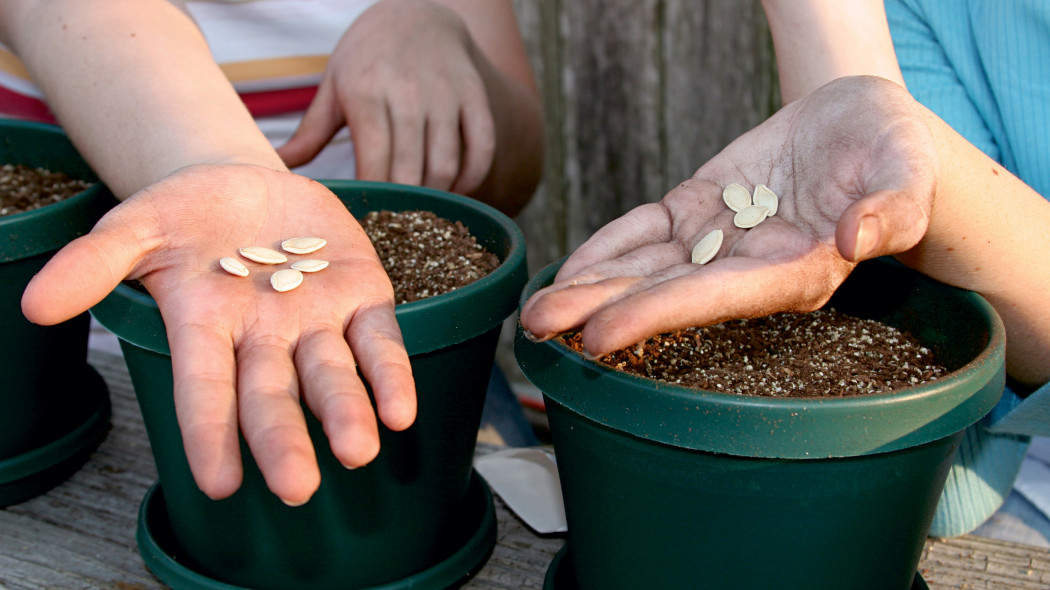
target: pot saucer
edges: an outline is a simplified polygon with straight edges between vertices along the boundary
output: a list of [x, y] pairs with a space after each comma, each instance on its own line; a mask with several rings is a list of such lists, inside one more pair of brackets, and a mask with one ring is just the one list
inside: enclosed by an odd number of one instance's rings
[[[445, 559], [425, 570], [391, 582], [357, 590], [444, 590], [458, 587], [475, 574], [487, 561], [496, 542], [496, 515], [492, 494], [488, 485], [477, 472], [473, 471], [465, 499], [465, 513], [461, 517], [470, 520], [472, 533], [465, 543]], [[178, 561], [172, 550], [174, 542], [171, 537], [170, 526], [163, 502], [163, 490], [156, 482], [147, 492], [140, 506], [136, 538], [142, 558], [153, 574], [174, 590], [247, 590], [202, 575]]]
[[89, 398], [84, 420], [62, 436], [44, 445], [10, 458], [0, 460], [0, 508], [19, 503], [44, 493], [70, 477], [83, 465], [105, 437], [108, 431], [111, 409], [108, 389], [103, 379], [94, 368], [85, 363], [82, 384], [84, 396]]
[[[573, 570], [570, 552], [566, 543], [556, 554], [549, 565], [544, 581], [543, 590], [577, 590], [578, 586]], [[913, 580], [910, 590], [929, 590], [928, 586], [918, 571]]]

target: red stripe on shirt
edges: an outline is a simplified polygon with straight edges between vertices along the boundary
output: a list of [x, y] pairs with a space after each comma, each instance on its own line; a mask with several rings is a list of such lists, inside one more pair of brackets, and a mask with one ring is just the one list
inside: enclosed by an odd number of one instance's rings
[[[248, 93], [241, 94], [242, 100], [253, 117], [263, 117], [301, 111], [305, 110], [316, 95], [317, 86]], [[45, 102], [35, 98], [21, 94], [0, 86], [0, 115], [33, 121], [56, 124], [56, 119]]]

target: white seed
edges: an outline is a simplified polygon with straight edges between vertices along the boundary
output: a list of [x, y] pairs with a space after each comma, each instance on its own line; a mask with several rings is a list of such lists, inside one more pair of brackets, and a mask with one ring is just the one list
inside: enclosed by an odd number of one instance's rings
[[734, 211], [738, 212], [752, 205], [752, 198], [751, 194], [746, 188], [739, 184], [735, 183], [731, 183], [724, 188], [723, 193], [723, 199], [727, 206]]
[[253, 247], [240, 248], [239, 253], [244, 257], [255, 262], [263, 264], [280, 264], [287, 261], [287, 257], [279, 252], [264, 247], [252, 246]]
[[762, 222], [768, 215], [768, 208], [760, 205], [752, 205], [738, 212], [734, 217], [734, 224], [738, 227], [747, 229], [755, 226]]
[[724, 236], [722, 230], [717, 229], [710, 232], [695, 245], [692, 251], [692, 263], [701, 265], [707, 263], [716, 255], [722, 244]]
[[292, 290], [302, 284], [303, 280], [303, 275], [299, 270], [288, 268], [290, 269], [282, 269], [277, 271], [271, 275], [270, 280], [271, 285], [277, 292], [284, 292]]
[[237, 259], [230, 257], [224, 257], [219, 260], [219, 263], [222, 269], [231, 274], [236, 276], [245, 277], [249, 275], [249, 269]]
[[758, 184], [755, 188], [753, 199], [754, 205], [766, 206], [769, 211], [767, 216], [773, 216], [777, 213], [779, 200], [776, 194], [764, 184]]
[[329, 261], [311, 259], [309, 260], [303, 260], [292, 263], [291, 268], [302, 272], [311, 273], [320, 271], [328, 267]]
[[301, 237], [285, 240], [281, 245], [282, 249], [293, 254], [308, 254], [317, 251], [326, 245], [326, 240], [321, 238], [309, 237]]

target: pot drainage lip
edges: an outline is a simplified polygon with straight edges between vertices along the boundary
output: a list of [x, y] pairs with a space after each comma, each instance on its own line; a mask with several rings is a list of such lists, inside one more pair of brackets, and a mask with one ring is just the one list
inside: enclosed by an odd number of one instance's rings
[[41, 494], [54, 487], [72, 475], [89, 457], [105, 437], [108, 431], [111, 409], [108, 389], [104, 380], [92, 366], [85, 362], [83, 393], [95, 399], [93, 407], [81, 423], [59, 438], [25, 453], [0, 461], [0, 508], [25, 501]]
[[[557, 553], [551, 561], [544, 579], [543, 590], [577, 590], [578, 584], [575, 578], [568, 544], [566, 543]], [[916, 571], [910, 590], [929, 590], [928, 586], [920, 573]]]
[[[464, 545], [447, 558], [425, 570], [391, 582], [357, 590], [443, 590], [457, 586], [477, 573], [488, 559], [496, 542], [497, 525], [495, 507], [490, 487], [476, 471], [472, 471], [465, 502], [468, 514], [478, 519], [476, 528]], [[163, 491], [158, 481], [149, 488], [141, 503], [136, 537], [140, 553], [149, 570], [173, 590], [248, 590], [239, 586], [228, 584], [203, 575], [176, 561], [169, 549], [169, 543], [162, 539], [171, 538], [163, 502]]]

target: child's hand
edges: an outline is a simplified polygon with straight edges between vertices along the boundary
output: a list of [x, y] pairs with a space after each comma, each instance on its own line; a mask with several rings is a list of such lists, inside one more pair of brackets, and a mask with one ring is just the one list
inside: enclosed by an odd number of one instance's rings
[[[602, 228], [566, 260], [553, 285], [536, 293], [523, 308], [520, 321], [533, 337], [543, 339], [582, 325], [584, 347], [590, 354], [602, 355], [663, 331], [785, 311], [810, 311], [824, 304], [860, 260], [907, 250], [922, 240], [929, 222], [938, 164], [933, 138], [918, 107], [904, 89], [885, 80], [870, 77], [842, 79], [787, 107], [763, 124], [738, 139], [658, 203], [643, 205]], [[734, 212], [722, 201], [723, 186], [736, 182], [750, 188], [763, 183], [779, 194], [779, 211], [749, 230], [734, 226]], [[719, 228], [726, 237], [716, 257], [705, 265], [691, 264], [691, 249], [701, 238]]]
[[[379, 448], [377, 422], [355, 362], [374, 390], [380, 420], [394, 431], [406, 428], [414, 421], [416, 406], [411, 370], [395, 317], [392, 286], [366, 235], [342, 203], [322, 185], [297, 175], [246, 165], [188, 167], [130, 197], [104, 217], [92, 232], [63, 248], [30, 283], [23, 298], [23, 311], [34, 323], [53, 324], [82, 312], [101, 300], [124, 278], [140, 279], [157, 301], [165, 322], [172, 355], [176, 409], [190, 465], [200, 489], [213, 498], [227, 497], [239, 487], [243, 475], [237, 433], [241, 430], [271, 490], [288, 504], [306, 502], [319, 486], [320, 475], [300, 405], [301, 396], [324, 426], [335, 455], [346, 466], [360, 466], [375, 458]], [[328, 244], [312, 256], [332, 263], [324, 271], [308, 275], [300, 288], [281, 293], [272, 289], [268, 278], [275, 268], [245, 261], [251, 275], [238, 278], [219, 269], [220, 257], [238, 257], [238, 248], [257, 245], [279, 250], [280, 241], [294, 237], [322, 237]]]
[[333, 52], [317, 94], [294, 137], [277, 150], [290, 168], [310, 161], [345, 124], [350, 130], [355, 147], [357, 178], [423, 186], [467, 194], [477, 189], [492, 168], [496, 141], [494, 124], [485, 79], [495, 75], [493, 67], [478, 50], [461, 18], [455, 12], [431, 2], [386, 0], [373, 5], [352, 25]]

